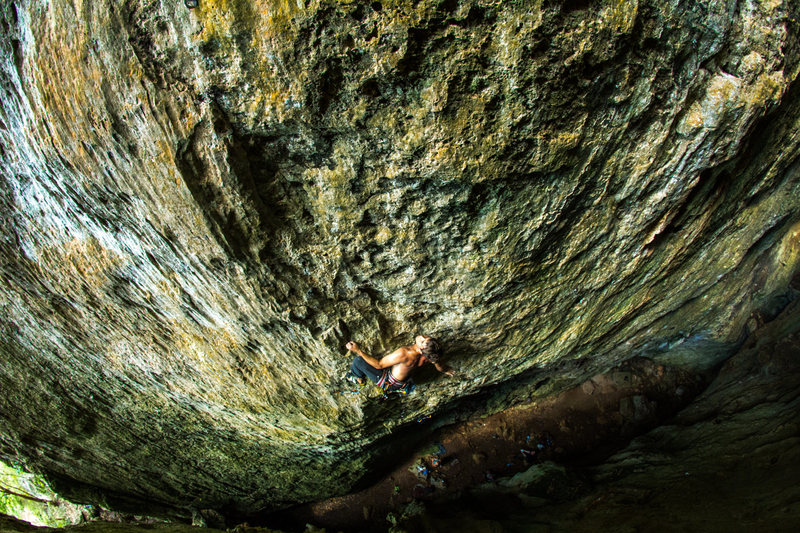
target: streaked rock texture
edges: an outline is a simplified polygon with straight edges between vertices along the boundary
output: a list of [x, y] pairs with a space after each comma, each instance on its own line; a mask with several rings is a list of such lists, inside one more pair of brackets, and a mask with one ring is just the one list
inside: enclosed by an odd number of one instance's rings
[[[772, 314], [800, 260], [798, 4], [791, 1], [555, 1], [551, 2], [429, 1], [412, 2], [201, 0], [197, 10], [164, 0], [18, 0], [0, 9], [0, 193], [2, 290], [0, 294], [0, 431], [5, 455], [21, 455], [75, 497], [181, 513], [208, 508], [248, 513], [347, 491], [386, 449], [387, 435], [422, 416], [454, 417], [462, 397], [484, 393], [490, 411], [571, 385], [638, 354], [703, 371], [722, 360], [741, 339], [754, 309]], [[442, 337], [461, 379], [422, 375], [416, 394], [390, 405], [342, 392], [345, 340], [356, 339], [378, 355], [419, 332]]]
[[486, 484], [458, 501], [426, 509], [418, 503], [408, 506], [397, 532], [470, 530], [468, 524], [480, 524], [484, 531], [580, 531], [749, 531], [756, 529], [785, 532], [794, 531], [800, 519], [800, 489], [796, 481], [800, 475], [800, 421], [797, 416], [800, 405], [800, 300], [795, 300], [776, 320], [759, 329], [723, 366], [707, 390], [672, 420], [642, 436], [598, 466], [586, 469], [567, 469], [545, 462], [513, 477]]

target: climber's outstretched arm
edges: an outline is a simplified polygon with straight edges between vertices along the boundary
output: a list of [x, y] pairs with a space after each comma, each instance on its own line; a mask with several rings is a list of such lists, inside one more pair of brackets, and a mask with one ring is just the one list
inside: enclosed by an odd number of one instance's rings
[[374, 368], [379, 369], [389, 368], [398, 363], [401, 362], [403, 354], [402, 354], [401, 350], [397, 350], [379, 360], [367, 354], [354, 342], [350, 340], [345, 347], [349, 350], [352, 351], [364, 359], [368, 364]]

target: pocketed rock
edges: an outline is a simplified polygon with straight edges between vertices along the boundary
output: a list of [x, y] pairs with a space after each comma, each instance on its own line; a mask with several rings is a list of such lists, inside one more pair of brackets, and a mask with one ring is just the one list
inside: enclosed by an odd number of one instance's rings
[[[790, 0], [764, 2], [624, 0], [587, 2], [201, 0], [195, 9], [167, 0], [17, 0], [0, 5], [0, 343], [0, 454], [46, 474], [65, 497], [135, 512], [188, 519], [197, 508], [240, 517], [348, 492], [371, 476], [391, 469], [395, 450], [420, 443], [428, 431], [462, 416], [482, 416], [565, 390], [637, 356], [703, 373], [718, 366], [739, 346], [754, 309], [775, 316], [800, 259], [800, 175], [796, 169], [800, 139], [798, 3]], [[351, 338], [378, 356], [412, 340], [416, 332], [438, 335], [459, 378], [420, 372], [414, 394], [380, 403], [365, 394], [339, 394], [348, 362], [342, 346]]]

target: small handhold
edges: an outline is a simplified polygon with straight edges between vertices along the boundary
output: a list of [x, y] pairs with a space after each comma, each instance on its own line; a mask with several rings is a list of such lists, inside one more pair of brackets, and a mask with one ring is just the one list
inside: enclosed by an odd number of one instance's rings
[[199, 4], [199, 0], [184, 0], [184, 3], [187, 8], [192, 9], [197, 8]]

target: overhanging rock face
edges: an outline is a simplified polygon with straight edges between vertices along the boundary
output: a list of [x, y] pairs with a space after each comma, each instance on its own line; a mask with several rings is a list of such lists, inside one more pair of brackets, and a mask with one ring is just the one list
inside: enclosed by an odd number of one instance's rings
[[[177, 509], [216, 508], [248, 513], [347, 491], [380, 448], [368, 446], [407, 422], [452, 408], [461, 397], [486, 392], [492, 409], [569, 385], [633, 355], [648, 355], [701, 370], [715, 364], [741, 336], [752, 309], [771, 305], [798, 266], [800, 233], [798, 5], [794, 2], [505, 2], [483, 1], [357, 2], [201, 1], [197, 10], [160, 0], [9, 1], [1, 10], [0, 98], [0, 261], [4, 280], [0, 294], [0, 425], [5, 453], [25, 457], [78, 496]], [[341, 377], [349, 362], [341, 346], [352, 337], [378, 355], [420, 332], [441, 336], [461, 379], [422, 376], [417, 393], [389, 406], [342, 392]]]

